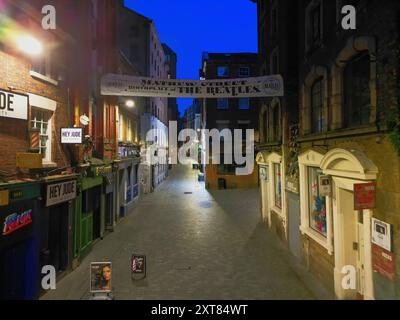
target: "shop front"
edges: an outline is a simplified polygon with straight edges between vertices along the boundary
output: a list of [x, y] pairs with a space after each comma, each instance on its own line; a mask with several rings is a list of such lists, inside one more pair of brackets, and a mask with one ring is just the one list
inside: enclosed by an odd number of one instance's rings
[[125, 217], [129, 212], [134, 202], [138, 199], [139, 195], [139, 174], [140, 154], [137, 146], [119, 146], [119, 159], [114, 162], [117, 169], [117, 195], [118, 193], [117, 202], [117, 208], [120, 217]]
[[0, 204], [0, 223], [1, 227], [0, 242], [0, 300], [4, 299], [13, 300], [30, 300], [37, 299], [39, 295], [40, 274], [39, 263], [39, 235], [40, 221], [39, 217], [40, 197], [40, 183], [33, 183], [8, 184], [0, 186], [1, 199]]
[[76, 261], [89, 250], [94, 241], [99, 238], [103, 237], [105, 229], [105, 219], [104, 215], [105, 201], [105, 197], [103, 191], [103, 176], [98, 174], [97, 168], [100, 166], [93, 166], [85, 165], [81, 167], [82, 173], [81, 177], [78, 181], [78, 195], [75, 202], [74, 236], [74, 259]]
[[72, 241], [73, 237], [72, 230], [73, 219], [75, 207], [75, 200], [77, 196], [77, 175], [70, 176], [65, 176], [51, 177], [43, 179], [43, 198], [42, 207], [40, 211], [40, 224], [41, 228], [40, 237], [40, 264], [41, 268], [46, 265], [52, 265], [55, 269], [58, 276], [71, 267], [72, 259]]
[[105, 230], [109, 231], [113, 231], [117, 221], [117, 186], [117, 172], [112, 164], [111, 164], [95, 168], [97, 174], [95, 175], [103, 177], [104, 204], [104, 210], [105, 220], [104, 222], [105, 226]]
[[[371, 236], [371, 221], [373, 214], [373, 209], [361, 209], [356, 207], [355, 194], [356, 185], [366, 186], [376, 182], [378, 171], [376, 166], [362, 152], [351, 149], [334, 149], [326, 153], [311, 149], [299, 156], [300, 174], [301, 230], [303, 235], [305, 251], [304, 255], [309, 268], [327, 287], [332, 289], [338, 299], [374, 299]], [[351, 276], [354, 270], [354, 279], [349, 278], [349, 285], [343, 285], [345, 276]]]

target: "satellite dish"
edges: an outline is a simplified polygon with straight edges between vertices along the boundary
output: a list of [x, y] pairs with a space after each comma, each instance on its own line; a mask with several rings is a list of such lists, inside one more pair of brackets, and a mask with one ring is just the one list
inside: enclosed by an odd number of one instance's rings
[[88, 125], [90, 120], [86, 115], [82, 115], [80, 118], [80, 123], [85, 126], [86, 126]]

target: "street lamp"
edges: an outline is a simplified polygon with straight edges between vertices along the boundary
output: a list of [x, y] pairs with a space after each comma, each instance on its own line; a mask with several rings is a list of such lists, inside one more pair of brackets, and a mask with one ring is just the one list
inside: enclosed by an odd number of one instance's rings
[[41, 43], [35, 38], [31, 36], [27, 35], [21, 35], [16, 38], [16, 42], [18, 46], [19, 50], [27, 54], [34, 55], [38, 55], [42, 53], [43, 51], [43, 47]]
[[126, 104], [127, 107], [132, 108], [135, 106], [135, 102], [132, 100], [127, 100], [125, 104]]

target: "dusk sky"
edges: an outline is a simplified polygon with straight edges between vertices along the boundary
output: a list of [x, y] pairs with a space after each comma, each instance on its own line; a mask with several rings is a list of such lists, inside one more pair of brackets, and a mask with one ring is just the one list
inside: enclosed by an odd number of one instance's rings
[[[215, 52], [257, 52], [257, 15], [256, 4], [248, 0], [125, 0], [126, 6], [153, 20], [156, 26], [161, 42], [168, 44], [178, 54], [178, 64], [177, 77], [181, 79], [198, 79], [201, 65], [202, 51]], [[182, 114], [191, 103], [191, 99], [178, 99], [179, 109]]]

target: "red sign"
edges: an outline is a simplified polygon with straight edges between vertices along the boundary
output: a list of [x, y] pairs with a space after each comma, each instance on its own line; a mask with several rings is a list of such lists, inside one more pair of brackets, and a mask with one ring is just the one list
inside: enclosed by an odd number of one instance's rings
[[373, 183], [354, 184], [354, 210], [373, 209], [375, 208], [376, 202], [376, 182], [371, 182]]
[[379, 273], [390, 280], [394, 281], [396, 272], [395, 257], [393, 253], [386, 250], [372, 243], [372, 256], [373, 270]]

